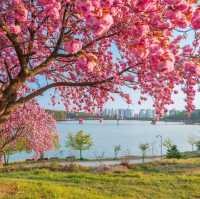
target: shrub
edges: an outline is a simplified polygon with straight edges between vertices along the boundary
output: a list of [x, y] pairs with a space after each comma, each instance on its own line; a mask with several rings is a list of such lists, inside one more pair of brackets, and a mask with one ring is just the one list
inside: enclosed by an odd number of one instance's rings
[[118, 157], [118, 155], [121, 150], [121, 146], [120, 145], [116, 145], [115, 147], [114, 145], [114, 158], [117, 159]]
[[65, 165], [62, 170], [62, 171], [69, 172], [85, 172], [90, 171], [91, 168], [89, 167], [83, 166], [79, 164], [74, 163], [70, 163], [70, 164]]
[[197, 141], [196, 144], [197, 150], [200, 151], [200, 141]]
[[177, 158], [177, 159], [181, 158], [181, 155], [179, 150], [178, 150], [176, 145], [174, 145], [170, 146], [167, 150], [167, 152], [166, 157], [169, 158]]
[[148, 143], [143, 143], [145, 144], [140, 144], [139, 147], [142, 152], [142, 161], [144, 164], [145, 155], [146, 157], [146, 152], [149, 148], [150, 147]]

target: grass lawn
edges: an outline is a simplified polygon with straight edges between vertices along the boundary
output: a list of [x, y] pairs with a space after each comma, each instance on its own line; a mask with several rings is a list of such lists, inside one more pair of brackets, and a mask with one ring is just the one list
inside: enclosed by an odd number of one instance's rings
[[177, 160], [165, 160], [160, 162], [150, 163], [143, 165], [132, 166], [128, 171], [122, 172], [109, 172], [103, 173], [83, 172], [79, 171], [75, 172], [71, 172], [51, 171], [47, 169], [30, 169], [25, 171], [19, 170], [10, 172], [0, 171], [0, 199], [200, 199], [200, 158], [193, 158], [195, 159]]

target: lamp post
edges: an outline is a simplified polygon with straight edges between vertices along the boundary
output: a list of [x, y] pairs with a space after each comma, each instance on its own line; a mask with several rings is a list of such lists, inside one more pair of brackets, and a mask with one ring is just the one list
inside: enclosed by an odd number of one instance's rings
[[161, 135], [157, 135], [156, 138], [160, 138], [160, 152], [161, 158], [162, 160], [163, 152], [163, 137]]

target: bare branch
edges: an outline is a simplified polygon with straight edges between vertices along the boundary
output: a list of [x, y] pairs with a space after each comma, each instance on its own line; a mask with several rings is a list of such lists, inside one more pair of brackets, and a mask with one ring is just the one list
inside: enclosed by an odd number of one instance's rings
[[12, 131], [15, 131], [15, 134], [11, 136], [11, 137], [6, 140], [0, 148], [0, 151], [4, 151], [2, 150], [9, 144], [16, 140], [16, 138], [20, 137], [23, 133], [24, 131], [24, 127], [22, 126], [21, 126], [16, 129]]

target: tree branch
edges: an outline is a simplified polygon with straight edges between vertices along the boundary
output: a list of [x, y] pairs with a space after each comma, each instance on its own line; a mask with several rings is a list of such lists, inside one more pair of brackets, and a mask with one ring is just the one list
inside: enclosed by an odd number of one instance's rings
[[58, 51], [63, 39], [65, 27], [64, 26], [66, 16], [67, 12], [67, 7], [66, 5], [64, 12], [62, 22], [62, 26], [60, 32], [60, 34], [57, 41], [54, 49], [48, 57], [38, 66], [33, 70], [31, 71], [31, 75], [36, 75], [42, 71], [48, 64], [48, 63], [56, 57], [57, 51]]
[[3, 151], [4, 148], [9, 144], [15, 140], [17, 140], [15, 139], [19, 137], [23, 134], [24, 128], [25, 127], [19, 127], [14, 131], [16, 131], [14, 135], [13, 135], [3, 143], [3, 144], [0, 148], [0, 152]]
[[9, 40], [12, 44], [14, 48], [17, 55], [19, 61], [22, 68], [23, 69], [26, 65], [26, 60], [24, 59], [24, 55], [22, 49], [20, 47], [19, 43], [18, 43], [16, 35], [10, 32], [6, 24], [4, 23], [0, 20], [0, 28], [7, 33], [6, 34], [6, 35]]
[[6, 61], [4, 61], [5, 68], [8, 76], [9, 81], [12, 81], [12, 77], [10, 71], [9, 72], [9, 67]]
[[[82, 82], [55, 82], [45, 86], [24, 97], [22, 97], [16, 101], [16, 104], [21, 104], [26, 102], [31, 99], [40, 95], [46, 91], [52, 88], [59, 87], [64, 87], [62, 86], [69, 87], [94, 87], [96, 85], [100, 85], [105, 83], [110, 82], [114, 79], [113, 75], [112, 77], [102, 80], [98, 81], [86, 82], [88, 81]], [[125, 72], [131, 69], [131, 67], [129, 67], [125, 69], [118, 73], [116, 74], [119, 76], [123, 74]]]
[[119, 34], [119, 32], [115, 32], [111, 34], [108, 34], [107, 36], [107, 34], [97, 38], [93, 40], [87, 44], [82, 47], [82, 49], [80, 49], [77, 53], [73, 54], [57, 54], [56, 57], [68, 58], [74, 56], [78, 55], [81, 51], [86, 49], [91, 46], [96, 42], [100, 41], [100, 40], [108, 38], [113, 36]]

